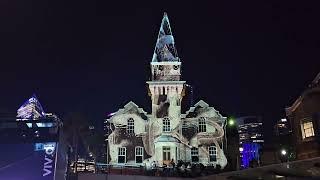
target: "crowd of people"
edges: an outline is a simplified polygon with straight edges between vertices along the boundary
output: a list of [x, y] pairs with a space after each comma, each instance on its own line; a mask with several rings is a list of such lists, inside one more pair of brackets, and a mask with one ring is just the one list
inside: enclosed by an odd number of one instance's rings
[[[207, 168], [202, 164], [201, 163], [197, 164], [192, 164], [189, 162], [178, 161], [177, 165], [172, 158], [172, 160], [169, 163], [165, 164], [167, 163], [160, 164], [156, 161], [151, 162], [151, 171], [148, 171], [147, 175], [154, 176], [169, 176], [188, 177], [192, 177], [199, 176], [208, 175], [208, 168]], [[213, 174], [215, 170], [216, 172], [216, 168], [210, 170]]]

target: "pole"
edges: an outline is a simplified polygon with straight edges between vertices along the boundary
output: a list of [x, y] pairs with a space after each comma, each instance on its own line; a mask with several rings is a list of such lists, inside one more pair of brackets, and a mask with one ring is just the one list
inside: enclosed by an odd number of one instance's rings
[[108, 140], [107, 138], [106, 149], [106, 159], [107, 157], [106, 161], [107, 167], [106, 168], [108, 173], [110, 172], [108, 171], [109, 169], [109, 161], [108, 163], [109, 155], [109, 151], [108, 144]]

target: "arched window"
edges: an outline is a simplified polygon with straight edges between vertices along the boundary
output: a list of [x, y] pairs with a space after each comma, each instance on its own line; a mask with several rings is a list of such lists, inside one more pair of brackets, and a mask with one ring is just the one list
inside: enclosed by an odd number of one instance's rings
[[215, 162], [217, 159], [217, 149], [215, 145], [211, 145], [213, 146], [209, 146], [209, 150], [208, 148], [209, 152], [209, 161], [211, 162]]
[[127, 132], [130, 133], [134, 133], [134, 119], [133, 118], [129, 118], [127, 121]]
[[206, 121], [204, 120], [207, 120], [203, 117], [200, 117], [198, 121], [198, 132], [206, 132]]
[[164, 117], [166, 118], [163, 118], [163, 132], [170, 132], [170, 121], [168, 117]]

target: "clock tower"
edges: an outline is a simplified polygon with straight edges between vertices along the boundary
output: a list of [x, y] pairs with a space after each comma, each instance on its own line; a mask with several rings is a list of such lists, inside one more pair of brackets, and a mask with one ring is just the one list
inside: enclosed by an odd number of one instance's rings
[[[151, 68], [151, 81], [148, 81], [150, 95], [152, 100], [152, 116], [155, 118], [168, 118], [172, 120], [179, 121], [181, 112], [181, 101], [183, 96], [183, 92], [185, 81], [181, 81], [181, 62], [178, 56], [177, 52], [168, 17], [166, 13], [164, 13], [157, 40], [152, 60], [150, 64]], [[170, 123], [173, 125], [179, 123], [178, 122], [174, 123]]]

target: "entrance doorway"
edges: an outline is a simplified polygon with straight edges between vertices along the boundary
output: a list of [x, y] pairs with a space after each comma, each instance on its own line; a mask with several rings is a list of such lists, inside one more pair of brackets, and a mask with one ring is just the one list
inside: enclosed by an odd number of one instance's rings
[[169, 165], [169, 164], [171, 160], [170, 147], [168, 146], [163, 146], [163, 164]]

